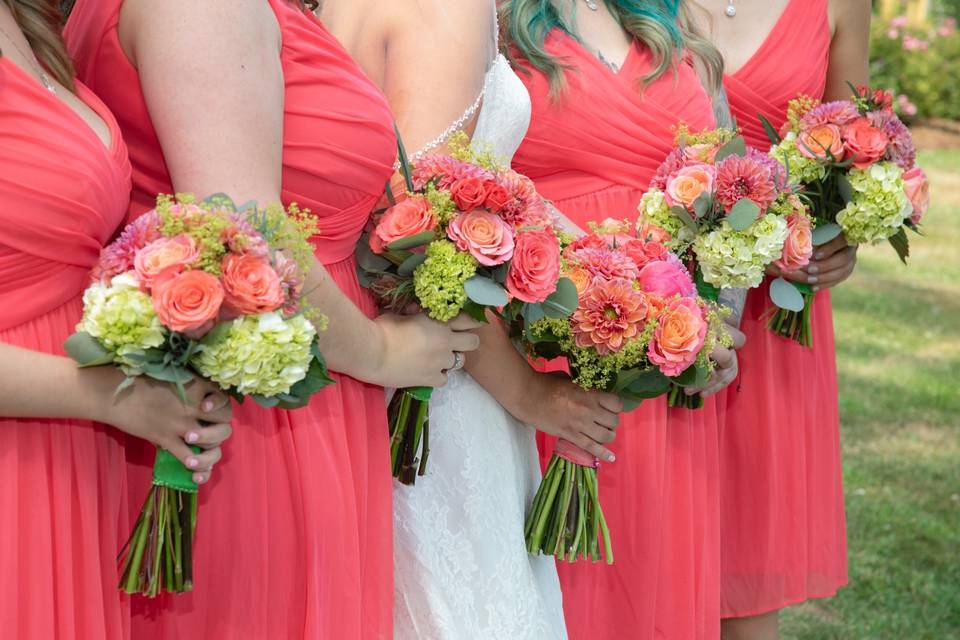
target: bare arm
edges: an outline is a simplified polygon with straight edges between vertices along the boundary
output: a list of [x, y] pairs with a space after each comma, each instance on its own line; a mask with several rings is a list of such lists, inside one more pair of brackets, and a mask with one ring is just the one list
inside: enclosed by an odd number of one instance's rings
[[[201, 194], [226, 192], [239, 201], [276, 202], [280, 200], [283, 144], [284, 81], [280, 60], [281, 37], [276, 19], [268, 4], [258, 0], [165, 0], [162, 4], [145, 0], [126, 0], [121, 21], [121, 41], [139, 71], [144, 94], [176, 190]], [[453, 351], [471, 351], [478, 344], [475, 335], [457, 333], [425, 318], [400, 319], [387, 316], [371, 322], [343, 292], [321, 264], [315, 263], [305, 285], [309, 300], [329, 317], [329, 330], [321, 334], [321, 347], [331, 368], [365, 381], [389, 386], [444, 385], [444, 370], [454, 362]]]

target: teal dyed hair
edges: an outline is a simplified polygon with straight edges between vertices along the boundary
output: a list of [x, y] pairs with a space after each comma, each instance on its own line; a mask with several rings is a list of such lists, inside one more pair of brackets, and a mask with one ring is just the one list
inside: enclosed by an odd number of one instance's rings
[[[626, 32], [652, 51], [654, 65], [650, 72], [640, 79], [645, 83], [652, 82], [675, 67], [684, 50], [689, 50], [703, 61], [712, 89], [718, 88], [722, 72], [722, 60], [717, 49], [694, 29], [684, 0], [599, 0], [604, 2]], [[577, 37], [572, 28], [565, 23], [552, 0], [500, 0], [501, 22], [504, 28], [505, 42], [536, 69], [548, 75], [554, 94], [562, 87], [566, 65], [546, 51], [544, 44], [547, 35], [555, 28]]]

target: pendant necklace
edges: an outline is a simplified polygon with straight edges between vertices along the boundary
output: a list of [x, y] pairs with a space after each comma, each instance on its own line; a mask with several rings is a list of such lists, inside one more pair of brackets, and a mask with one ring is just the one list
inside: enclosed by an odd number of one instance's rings
[[49, 76], [43, 69], [37, 60], [36, 55], [27, 55], [14, 39], [0, 26], [0, 32], [10, 41], [13, 46], [28, 63], [32, 65], [34, 69], [39, 76], [41, 82], [50, 93], [57, 94], [56, 87], [51, 80]]
[[736, 8], [734, 4], [734, 0], [728, 0], [728, 4], [725, 10], [726, 16], [730, 18], [734, 18], [737, 12]]
[[588, 8], [589, 9], [593, 11], [598, 11], [599, 8], [595, 0], [584, 0], [584, 2]]

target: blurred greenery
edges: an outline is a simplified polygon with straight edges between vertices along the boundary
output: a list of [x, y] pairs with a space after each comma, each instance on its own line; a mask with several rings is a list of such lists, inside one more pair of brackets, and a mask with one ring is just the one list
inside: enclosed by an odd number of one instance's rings
[[922, 153], [919, 161], [931, 177], [933, 206], [923, 222], [926, 236], [911, 235], [912, 256], [905, 268], [887, 245], [861, 248], [857, 273], [834, 293], [848, 528], [850, 585], [832, 600], [812, 601], [784, 612], [783, 638], [799, 640], [939, 640], [960, 638], [960, 368], [960, 218], [960, 149]]

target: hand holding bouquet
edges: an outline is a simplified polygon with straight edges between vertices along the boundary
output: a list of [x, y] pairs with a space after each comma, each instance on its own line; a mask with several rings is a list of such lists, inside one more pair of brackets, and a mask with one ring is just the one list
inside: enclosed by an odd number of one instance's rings
[[[770, 155], [786, 166], [791, 176], [804, 184], [803, 198], [809, 202], [813, 217], [813, 229], [803, 231], [804, 243], [824, 244], [842, 233], [851, 244], [890, 242], [903, 262], [910, 253], [906, 229], [916, 231], [929, 204], [928, 185], [925, 174], [915, 163], [915, 150], [910, 132], [892, 110], [893, 96], [889, 92], [851, 87], [855, 93], [850, 100], [822, 103], [804, 96], [791, 101], [787, 121], [779, 133], [760, 116], [773, 145]], [[808, 285], [777, 279], [779, 295], [772, 299], [781, 308], [770, 320], [772, 331], [808, 346], [812, 343], [809, 312], [814, 292]], [[780, 267], [790, 272], [806, 265], [787, 260]]]
[[[709, 355], [718, 344], [726, 344], [727, 335], [722, 326], [722, 313], [711, 303], [698, 296], [693, 280], [681, 261], [657, 239], [637, 238], [629, 222], [607, 221], [601, 225], [592, 225], [593, 232], [565, 246], [562, 273], [575, 284], [579, 300], [570, 317], [527, 316], [511, 325], [515, 337], [531, 356], [545, 358], [566, 357], [573, 381], [584, 388], [617, 393], [630, 411], [644, 400], [669, 393], [672, 384], [704, 384], [714, 367]], [[560, 440], [538, 491], [525, 527], [528, 552], [550, 554], [571, 562], [583, 558], [599, 559], [601, 537], [607, 562], [613, 561], [610, 537], [599, 502], [595, 458], [566, 441]]]
[[[160, 195], [155, 208], [126, 227], [118, 239], [103, 250], [91, 284], [84, 294], [84, 312], [76, 333], [67, 340], [66, 351], [82, 366], [114, 365], [128, 376], [116, 393], [131, 385], [138, 375], [172, 383], [185, 402], [184, 386], [197, 377], [209, 380], [238, 400], [248, 396], [263, 406], [302, 407], [313, 393], [332, 383], [317, 345], [317, 327], [324, 319], [303, 309], [301, 285], [313, 251], [308, 241], [316, 226], [308, 212], [276, 206], [262, 210], [250, 205], [238, 209], [226, 196], [215, 196], [201, 202], [183, 194], [176, 199]], [[191, 552], [196, 519], [197, 489], [190, 471], [168, 452], [158, 448], [152, 488], [125, 549], [120, 589], [153, 597], [161, 591], [180, 592], [192, 589]]]
[[[530, 315], [569, 316], [576, 303], [576, 290], [571, 282], [560, 280], [560, 244], [550, 214], [531, 181], [470, 148], [462, 134], [450, 140], [451, 155], [428, 155], [410, 168], [400, 147], [407, 192], [403, 198], [375, 217], [372, 229], [361, 240], [356, 251], [361, 283], [373, 291], [382, 310], [402, 313], [411, 307], [421, 309], [434, 319], [445, 323], [463, 312], [483, 323], [488, 310], [508, 318]], [[432, 389], [421, 387], [398, 390], [389, 406], [392, 472], [404, 484], [414, 485], [417, 475], [424, 475], [429, 454], [428, 405]]]

